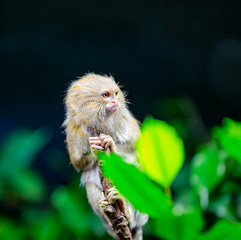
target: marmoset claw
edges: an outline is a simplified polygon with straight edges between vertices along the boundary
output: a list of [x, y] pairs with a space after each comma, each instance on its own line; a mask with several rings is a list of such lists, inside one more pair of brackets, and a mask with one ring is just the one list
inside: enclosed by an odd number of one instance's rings
[[97, 202], [100, 204], [101, 211], [104, 213], [109, 212], [111, 213], [115, 211], [113, 210], [115, 210], [113, 206], [110, 205], [109, 201], [105, 199], [102, 199]]
[[93, 151], [97, 150], [101, 151], [105, 149], [100, 146], [96, 145], [92, 144], [94, 145], [91, 145], [91, 150]]
[[126, 204], [126, 202], [124, 198], [119, 192], [116, 188], [117, 187], [113, 187], [108, 190], [108, 192], [109, 192], [107, 196], [107, 199], [110, 204], [112, 204], [116, 202], [116, 201], [120, 201], [119, 202], [121, 205], [122, 210], [123, 210], [125, 215], [128, 220], [131, 219], [131, 215], [129, 210]]
[[107, 196], [107, 200], [108, 200], [110, 204], [112, 204], [117, 200], [125, 201], [124, 200], [124, 199], [120, 194], [118, 190], [117, 191], [116, 187], [113, 187], [109, 189], [108, 192], [109, 192]]

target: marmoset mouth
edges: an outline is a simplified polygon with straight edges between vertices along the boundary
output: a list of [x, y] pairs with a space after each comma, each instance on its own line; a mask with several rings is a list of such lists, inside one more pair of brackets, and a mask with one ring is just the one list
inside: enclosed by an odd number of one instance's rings
[[110, 106], [108, 109], [109, 112], [114, 112], [118, 110], [119, 108], [119, 106], [117, 105], [112, 105], [114, 106]]
[[107, 104], [106, 110], [109, 112], [116, 112], [119, 108], [119, 104], [115, 102], [111, 102]]

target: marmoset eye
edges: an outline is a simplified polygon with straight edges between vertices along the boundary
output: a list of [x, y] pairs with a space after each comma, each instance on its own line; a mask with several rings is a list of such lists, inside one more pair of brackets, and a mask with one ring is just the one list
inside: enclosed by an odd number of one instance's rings
[[106, 92], [101, 95], [101, 96], [105, 98], [109, 96], [110, 95]]
[[118, 95], [118, 91], [116, 91], [115, 95]]

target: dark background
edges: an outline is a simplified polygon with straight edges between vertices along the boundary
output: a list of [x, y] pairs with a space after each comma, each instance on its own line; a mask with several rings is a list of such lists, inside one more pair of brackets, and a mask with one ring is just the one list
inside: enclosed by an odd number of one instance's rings
[[29, 126], [36, 127], [47, 125], [54, 129], [56, 136], [55, 141], [60, 143], [63, 139], [60, 127], [64, 117], [63, 99], [67, 87], [71, 81], [88, 72], [112, 74], [128, 93], [129, 100], [133, 103], [130, 107], [136, 117], [142, 121], [146, 114], [153, 114], [153, 102], [164, 97], [185, 95], [192, 98], [200, 111], [206, 125], [210, 127], [219, 123], [225, 115], [241, 121], [241, 41], [241, 1], [181, 1], [177, 0], [141, 1], [38, 1], [0, 0], [0, 7], [0, 66], [1, 70], [0, 119], [0, 136], [18, 126]]

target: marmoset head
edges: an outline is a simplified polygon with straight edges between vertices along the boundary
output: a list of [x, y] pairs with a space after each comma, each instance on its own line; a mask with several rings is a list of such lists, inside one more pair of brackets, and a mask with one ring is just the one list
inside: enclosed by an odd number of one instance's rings
[[90, 121], [96, 119], [100, 120], [104, 120], [114, 114], [118, 114], [125, 106], [125, 102], [123, 94], [118, 85], [117, 85], [112, 77], [103, 76], [94, 74], [89, 74], [73, 82], [69, 90], [66, 98], [67, 110], [69, 111], [70, 117], [73, 116], [81, 114], [81, 119], [79, 120]]

